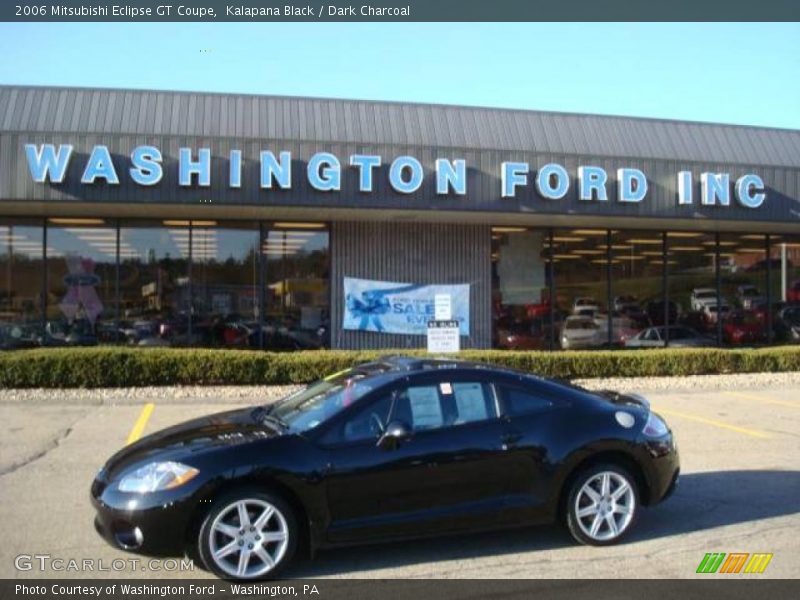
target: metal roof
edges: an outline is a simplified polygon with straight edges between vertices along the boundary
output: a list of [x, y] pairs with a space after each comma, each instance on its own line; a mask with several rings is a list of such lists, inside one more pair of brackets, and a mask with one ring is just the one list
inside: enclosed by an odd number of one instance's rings
[[0, 131], [49, 132], [218, 137], [242, 139], [293, 140], [324, 144], [337, 142], [382, 145], [445, 147], [480, 151], [491, 150], [695, 161], [710, 163], [800, 167], [800, 130], [795, 130], [624, 117], [408, 103], [184, 92], [16, 86], [0, 86]]

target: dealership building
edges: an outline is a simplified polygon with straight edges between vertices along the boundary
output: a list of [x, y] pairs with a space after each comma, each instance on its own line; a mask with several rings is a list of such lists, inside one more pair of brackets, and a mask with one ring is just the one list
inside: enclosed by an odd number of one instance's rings
[[435, 316], [434, 303], [444, 297], [461, 330], [461, 347], [539, 349], [618, 346], [654, 326], [653, 346], [697, 332], [713, 345], [758, 344], [792, 341], [784, 326], [800, 291], [800, 131], [637, 118], [389, 102], [179, 92], [0, 86], [0, 348], [110, 344], [267, 348], [400, 348], [425, 346], [426, 323]]

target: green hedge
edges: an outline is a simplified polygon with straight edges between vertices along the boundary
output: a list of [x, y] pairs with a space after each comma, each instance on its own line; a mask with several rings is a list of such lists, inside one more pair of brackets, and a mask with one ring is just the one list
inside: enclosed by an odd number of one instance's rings
[[[225, 350], [110, 348], [64, 348], [17, 351], [0, 353], [0, 388], [86, 388], [185, 384], [206, 385], [223, 384], [258, 385], [304, 383], [370, 359], [392, 353], [422, 356], [423, 351], [313, 351], [289, 353]], [[538, 352], [489, 351], [470, 350], [460, 353], [459, 358], [481, 361], [512, 367], [547, 376], [566, 379], [623, 376], [651, 376], [757, 372], [800, 371], [800, 347], [775, 347], [760, 349], [681, 349], [614, 351]]]

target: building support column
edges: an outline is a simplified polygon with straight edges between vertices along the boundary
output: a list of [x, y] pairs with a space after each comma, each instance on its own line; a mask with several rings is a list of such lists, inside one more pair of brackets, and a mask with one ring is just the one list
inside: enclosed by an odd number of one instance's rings
[[719, 232], [715, 232], [715, 279], [717, 306], [716, 329], [716, 336], [717, 346], [722, 346], [722, 334], [723, 330], [722, 315], [721, 277], [720, 254], [720, 236]]
[[612, 344], [613, 332], [613, 306], [612, 283], [611, 265], [612, 257], [612, 234], [611, 230], [606, 230], [606, 266], [607, 302], [607, 346], [610, 348]]
[[664, 333], [664, 345], [666, 348], [669, 344], [669, 327], [670, 323], [669, 296], [669, 275], [668, 252], [668, 231], [662, 232], [662, 289]]
[[771, 238], [768, 233], [765, 237], [766, 277], [766, 291], [765, 295], [766, 305], [766, 311], [765, 320], [767, 332], [766, 340], [769, 345], [773, 342], [773, 331], [772, 292], [771, 288], [772, 282]]

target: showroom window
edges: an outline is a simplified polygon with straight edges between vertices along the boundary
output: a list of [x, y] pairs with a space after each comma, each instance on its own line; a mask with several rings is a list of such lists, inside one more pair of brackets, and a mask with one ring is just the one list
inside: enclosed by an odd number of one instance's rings
[[265, 287], [265, 305], [263, 347], [269, 350], [287, 350], [329, 347], [330, 317], [329, 280], [329, 234], [325, 223], [303, 222], [276, 222], [264, 227], [262, 246], [262, 255], [264, 259]]
[[552, 326], [549, 262], [547, 256], [550, 230], [500, 226], [492, 228], [492, 303], [494, 334], [493, 346], [498, 348], [515, 350], [548, 349], [557, 338]]
[[552, 253], [557, 313], [560, 325], [559, 346], [563, 349], [595, 349], [609, 346], [608, 307], [609, 288], [608, 255], [609, 232], [604, 229], [575, 228], [571, 229], [554, 229], [552, 236]]
[[98, 218], [54, 218], [47, 221], [47, 271], [46, 316], [42, 344], [50, 346], [87, 346], [122, 341], [116, 326], [117, 309], [116, 298], [117, 227], [115, 222]]
[[[670, 325], [679, 324], [692, 330], [697, 334], [691, 345], [716, 345], [721, 334], [723, 321], [732, 309], [731, 299], [724, 295], [717, 296], [717, 286], [721, 281], [723, 261], [728, 261], [737, 243], [727, 241], [720, 243], [718, 255], [715, 233], [669, 231], [667, 235], [667, 258], [669, 299], [667, 318]], [[684, 339], [679, 343], [686, 345], [690, 343]], [[671, 330], [666, 329], [667, 337]]]
[[769, 267], [771, 297], [773, 309], [772, 315], [773, 321], [773, 342], [780, 344], [800, 342], [800, 236], [784, 235], [770, 235], [771, 245]]
[[767, 236], [763, 234], [743, 233], [721, 233], [720, 242], [721, 294], [723, 301], [732, 307], [722, 324], [722, 341], [725, 346], [736, 346], [762, 344], [768, 342], [768, 315], [767, 304], [768, 300], [767, 287]]
[[259, 230], [257, 225], [232, 222], [194, 221], [191, 231], [192, 263], [191, 268], [193, 333], [196, 345], [233, 348], [258, 348], [260, 344], [259, 329]]
[[125, 338], [126, 343], [137, 346], [184, 346], [197, 344], [199, 339], [191, 329], [191, 323], [189, 318], [191, 290], [189, 276], [189, 250], [190, 222], [183, 220], [166, 220], [149, 222], [131, 221], [122, 223], [120, 227], [120, 320], [119, 327]]
[[0, 220], [0, 348], [5, 349], [27, 348], [39, 345], [42, 331], [42, 288], [44, 267], [43, 262], [43, 229], [41, 221], [29, 220]]
[[661, 231], [643, 230], [620, 230], [611, 232], [611, 268], [612, 341], [615, 346], [643, 346], [648, 347], [653, 344], [640, 344], [634, 338], [641, 333], [649, 338], [645, 341], [651, 342], [653, 332], [644, 332], [647, 328], [663, 326], [667, 316], [664, 295], [664, 272], [663, 263], [664, 235]]

